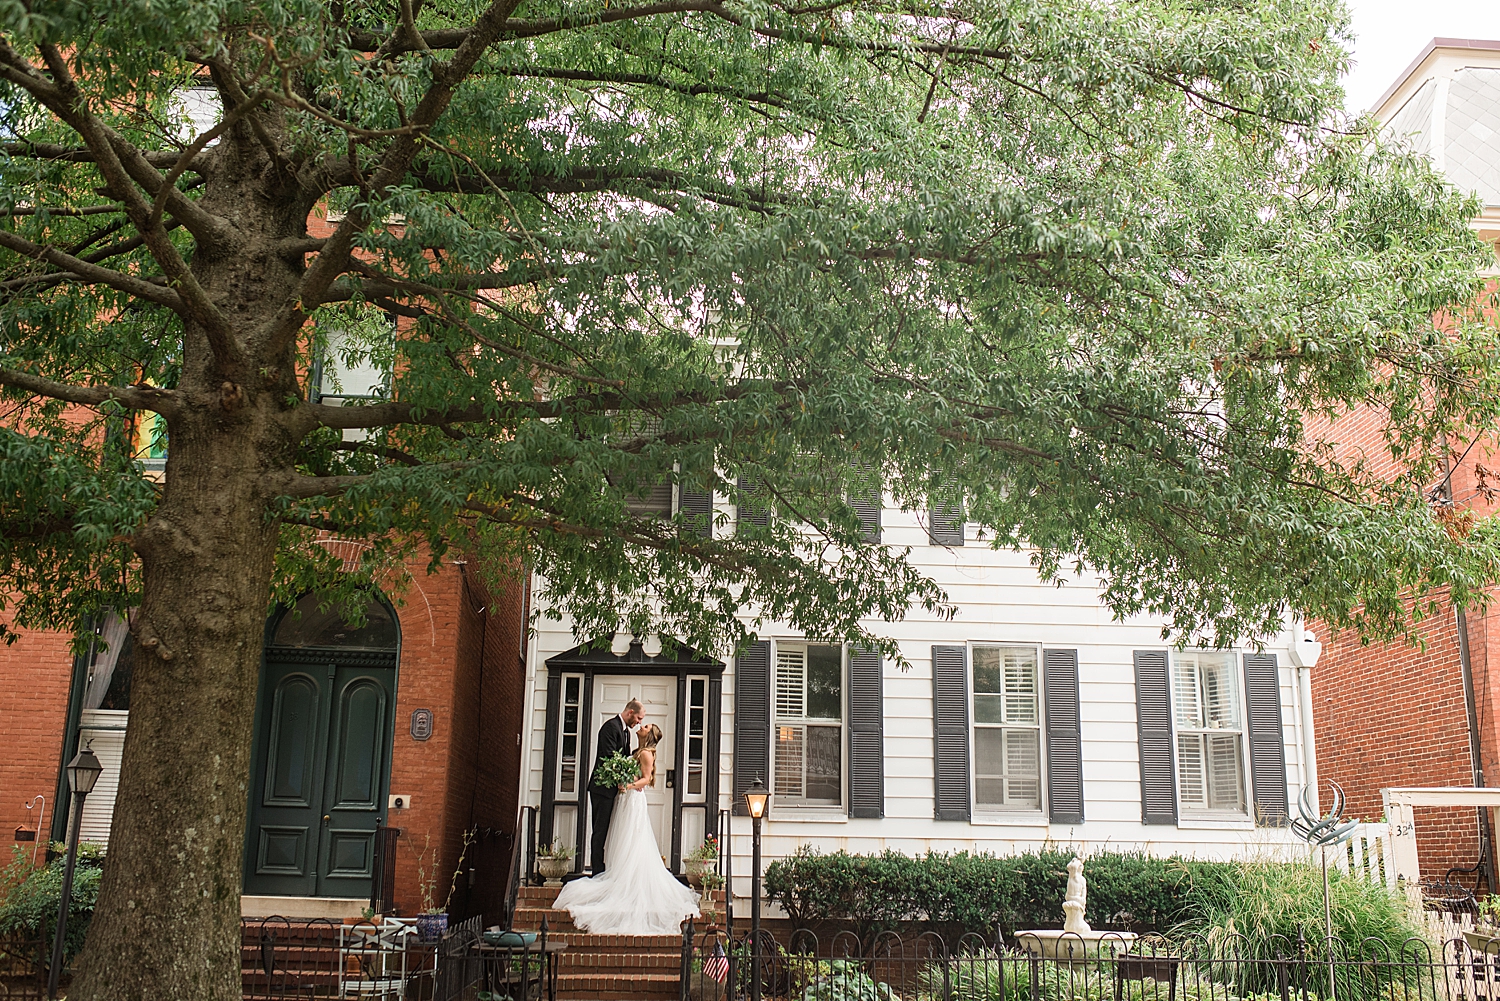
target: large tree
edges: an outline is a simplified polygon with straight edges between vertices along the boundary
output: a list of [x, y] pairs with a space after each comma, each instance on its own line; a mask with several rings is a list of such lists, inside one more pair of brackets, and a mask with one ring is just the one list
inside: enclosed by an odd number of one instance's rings
[[[0, 270], [0, 586], [15, 622], [75, 629], [106, 608], [137, 607], [133, 707], [107, 868], [74, 997], [150, 1001], [238, 997], [241, 859], [252, 720], [264, 621], [273, 597], [320, 586], [348, 595], [420, 552], [462, 551], [545, 575], [544, 610], [570, 613], [584, 636], [653, 629], [716, 650], [733, 649], [761, 615], [824, 637], [868, 641], [865, 622], [948, 605], [898, 550], [867, 544], [857, 503], [881, 488], [910, 509], [960, 506], [997, 546], [1028, 546], [1041, 574], [1097, 573], [1114, 612], [1159, 614], [1181, 642], [1229, 642], [1275, 631], [1289, 608], [1381, 636], [1403, 632], [1406, 596], [1475, 597], [1498, 567], [1494, 533], [1434, 510], [1429, 495], [1447, 448], [1488, 426], [1497, 398], [1492, 335], [1468, 315], [1484, 253], [1464, 223], [1472, 209], [1416, 159], [1386, 145], [1338, 113], [1345, 19], [1335, 2], [931, 0], [335, 0], [24, 0], [0, 6]], [[668, 522], [645, 515], [630, 498], [674, 477], [689, 495], [712, 491], [761, 515], [707, 531], [693, 505]], [[1375, 466], [1337, 460], [1309, 430], [1353, 407], [1382, 421]], [[385, 398], [342, 407], [319, 401], [311, 377], [341, 360], [387, 369]], [[340, 575], [314, 542], [324, 532], [371, 541], [366, 566]], [[134, 444], [161, 419], [169, 445], [164, 480], [145, 475]], [[206, 87], [218, 124], [192, 126]]]

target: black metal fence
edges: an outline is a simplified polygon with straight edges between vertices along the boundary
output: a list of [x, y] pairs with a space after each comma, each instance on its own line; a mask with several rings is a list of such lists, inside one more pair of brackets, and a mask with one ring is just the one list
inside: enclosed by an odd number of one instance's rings
[[347, 923], [330, 919], [296, 919], [269, 917], [242, 920], [241, 982], [244, 1001], [269, 1001], [291, 997], [383, 997], [432, 998], [437, 974], [438, 942], [423, 942], [412, 925], [394, 922]]
[[485, 1001], [542, 1001], [556, 996], [557, 968], [555, 954], [548, 949], [548, 936], [545, 927], [537, 934], [504, 933], [487, 942], [477, 922], [467, 927], [460, 927], [444, 938], [439, 956], [435, 1001], [469, 1001], [476, 998]]
[[912, 936], [881, 935], [868, 945], [849, 932], [824, 940], [802, 931], [783, 944], [763, 934], [759, 963], [753, 959], [749, 936], [735, 938], [685, 929], [681, 997], [685, 1001], [747, 1001], [757, 995], [767, 1001], [1481, 1001], [1500, 1001], [1500, 944], [1472, 946], [1463, 937], [1438, 944], [1415, 938], [1394, 946], [1373, 939], [1355, 947], [1304, 936], [1253, 941], [1232, 935], [1197, 937], [1062, 936], [1049, 941], [1017, 937], [1028, 949], [969, 935], [955, 941], [930, 933]]
[[21, 933], [0, 934], [0, 999], [13, 1000], [45, 998], [50, 958], [50, 936], [34, 937]]

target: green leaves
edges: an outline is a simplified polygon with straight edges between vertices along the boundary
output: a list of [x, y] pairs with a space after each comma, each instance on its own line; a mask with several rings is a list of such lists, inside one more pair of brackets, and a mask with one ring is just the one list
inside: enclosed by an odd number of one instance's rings
[[[506, 572], [539, 571], [541, 612], [570, 618], [581, 635], [657, 630], [706, 649], [732, 649], [769, 620], [816, 635], [870, 641], [874, 620], [951, 609], [898, 549], [869, 546], [848, 499], [882, 489], [904, 509], [960, 501], [997, 546], [1028, 546], [1043, 577], [1097, 576], [1116, 615], [1154, 614], [1180, 642], [1239, 643], [1280, 629], [1287, 607], [1379, 638], [1402, 634], [1413, 595], [1476, 600], [1500, 568], [1493, 528], [1436, 517], [1428, 498], [1447, 450], [1494, 427], [1496, 334], [1477, 307], [1485, 253], [1466, 225], [1474, 210], [1419, 159], [1385, 144], [1339, 110], [1346, 18], [1338, 5], [1267, 0], [1208, 9], [1165, 2], [1088, 6], [1044, 0], [977, 0], [956, 8], [862, 3], [818, 13], [779, 3], [683, 4], [668, 10], [542, 0], [518, 8], [389, 187], [370, 186], [481, 9], [468, 2], [424, 3], [408, 31], [396, 5], [263, 2], [183, 4], [116, 1], [0, 14], [16, 51], [54, 41], [67, 53], [87, 108], [157, 164], [174, 163], [186, 143], [173, 93], [190, 80], [217, 87], [225, 108], [258, 91], [270, 96], [182, 172], [177, 187], [234, 231], [232, 248], [174, 227], [168, 235], [228, 317], [273, 402], [256, 411], [277, 424], [252, 449], [269, 483], [298, 485], [264, 510], [285, 524], [276, 591], [368, 585], [423, 553], [433, 561], [455, 546]], [[83, 434], [53, 405], [15, 395], [11, 450], [0, 456], [4, 567], [33, 621], [127, 600], [140, 587], [123, 540], [153, 509], [155, 490], [94, 421]], [[0, 254], [0, 367], [86, 385], [148, 385], [179, 390], [182, 407], [212, 405], [222, 387], [200, 336], [173, 311], [7, 250]], [[167, 283], [113, 198], [74, 130], [13, 88], [0, 190], [14, 233]], [[357, 206], [372, 220], [295, 345], [278, 355], [263, 332], [304, 304], [259, 264], [224, 278], [226, 261], [318, 261], [330, 248], [250, 210], [269, 204], [332, 221]], [[655, 518], [635, 501], [663, 483], [718, 497], [712, 537], [689, 515]], [[311, 401], [349, 388], [314, 375], [365, 366], [390, 374], [383, 401], [351, 400], [336, 419]], [[1353, 419], [1379, 425], [1379, 450], [1361, 462], [1333, 447]], [[745, 483], [763, 484], [773, 516], [764, 526], [732, 515]], [[368, 545], [354, 577], [318, 541], [321, 530]]]

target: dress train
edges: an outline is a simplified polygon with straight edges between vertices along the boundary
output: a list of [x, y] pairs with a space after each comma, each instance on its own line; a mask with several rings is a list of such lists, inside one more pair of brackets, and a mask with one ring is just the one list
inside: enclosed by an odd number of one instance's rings
[[618, 794], [604, 848], [605, 873], [572, 881], [561, 890], [553, 906], [568, 911], [578, 929], [595, 934], [679, 934], [683, 920], [700, 915], [697, 895], [668, 871], [662, 861], [647, 810], [645, 790], [630, 790]]

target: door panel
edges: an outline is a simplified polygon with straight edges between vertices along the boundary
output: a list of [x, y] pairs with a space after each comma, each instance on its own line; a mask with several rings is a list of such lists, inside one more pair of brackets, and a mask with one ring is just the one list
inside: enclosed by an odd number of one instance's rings
[[[676, 699], [677, 680], [675, 676], [628, 677], [624, 676], [602, 676], [595, 679], [593, 703], [595, 707], [594, 734], [596, 740], [599, 727], [619, 713], [631, 698], [640, 699], [644, 710], [644, 723], [653, 723], [660, 727], [663, 735], [656, 754], [657, 779], [654, 786], [646, 789], [648, 811], [661, 854], [670, 860], [673, 828], [673, 790], [667, 787], [668, 770], [675, 768], [675, 737], [677, 724]], [[631, 747], [639, 746], [637, 738], [632, 734]]]
[[338, 664], [339, 654], [330, 653], [328, 664], [309, 664], [307, 654], [279, 662], [274, 648], [268, 652], [261, 687], [262, 718], [257, 728], [257, 774], [249, 807], [245, 893], [261, 895], [368, 897], [374, 869], [374, 833], [383, 813], [393, 727], [395, 668]]
[[388, 739], [385, 727], [385, 690], [374, 678], [360, 677], [349, 683], [342, 693], [336, 758], [336, 781], [331, 800], [334, 809], [368, 810], [376, 808], [379, 791], [378, 777], [383, 759], [383, 749]]
[[344, 897], [367, 896], [372, 888], [374, 835], [383, 803], [379, 800], [385, 772], [386, 750], [392, 740], [388, 694], [391, 680], [380, 677], [381, 671], [365, 668], [339, 667], [335, 678], [339, 707], [330, 741], [329, 780], [324, 800], [327, 831], [318, 895]]
[[320, 725], [319, 708], [320, 684], [314, 678], [299, 671], [282, 678], [275, 688], [268, 744], [267, 778], [264, 801], [266, 805], [309, 808], [316, 786], [317, 744]]
[[262, 682], [263, 701], [270, 702], [255, 736], [263, 751], [261, 758], [262, 775], [250, 787], [262, 794], [250, 802], [251, 864], [245, 876], [245, 893], [306, 896], [317, 893], [316, 861], [319, 857], [328, 708], [327, 690], [334, 674], [333, 666], [267, 661]]

